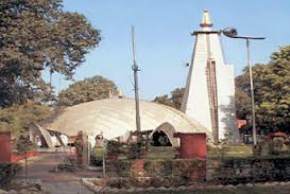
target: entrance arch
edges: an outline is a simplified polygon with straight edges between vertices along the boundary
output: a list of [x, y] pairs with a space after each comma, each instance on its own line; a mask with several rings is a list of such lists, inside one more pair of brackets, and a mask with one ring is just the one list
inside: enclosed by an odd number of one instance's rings
[[[178, 139], [176, 138], [174, 138], [175, 128], [170, 123], [166, 122], [160, 125], [151, 133], [150, 137], [152, 140], [152, 145], [159, 146], [167, 146], [178, 147]], [[163, 145], [160, 145], [161, 144]]]
[[169, 138], [166, 134], [166, 133], [160, 130], [157, 130], [153, 132], [152, 135], [152, 141], [151, 145], [154, 146], [172, 146], [171, 142], [170, 142]]

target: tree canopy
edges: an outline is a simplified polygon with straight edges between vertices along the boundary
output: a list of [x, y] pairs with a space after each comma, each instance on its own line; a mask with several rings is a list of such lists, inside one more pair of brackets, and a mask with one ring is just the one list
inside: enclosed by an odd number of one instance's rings
[[17, 136], [26, 131], [32, 125], [30, 124], [38, 123], [42, 121], [50, 118], [53, 116], [54, 112], [52, 109], [46, 106], [34, 103], [30, 101], [22, 105], [15, 105], [11, 106], [8, 108], [0, 109], [0, 131], [10, 131], [15, 135]]
[[81, 65], [87, 52], [100, 42], [100, 32], [92, 27], [92, 26], [82, 14], [68, 12], [62, 10], [62, 0], [1, 0], [0, 3], [0, 95], [0, 106], [7, 106], [16, 103], [20, 103], [24, 101], [28, 98], [32, 98], [35, 93], [40, 91], [47, 90], [48, 86], [42, 79], [42, 74], [44, 71], [55, 72], [65, 75], [67, 79], [71, 79], [77, 67]]
[[101, 76], [93, 76], [95, 77], [85, 79], [81, 81], [76, 82], [68, 87], [68, 88], [60, 92], [58, 98], [58, 104], [64, 106], [70, 106], [86, 102], [102, 99], [110, 97], [110, 95], [118, 95], [118, 91], [117, 87], [114, 82], [105, 78]]
[[171, 93], [170, 97], [169, 95], [167, 95], [158, 96], [152, 101], [155, 102], [169, 106], [170, 106], [179, 110], [181, 108], [182, 100], [184, 92], [184, 88], [177, 88], [170, 92]]
[[[258, 64], [253, 67], [253, 71], [255, 92], [255, 99], [257, 115], [257, 123], [258, 127], [262, 130], [270, 131], [277, 130], [284, 130], [289, 132], [290, 126], [290, 46], [280, 48], [277, 52], [272, 53], [271, 59], [269, 63], [264, 65]], [[250, 95], [250, 88], [248, 76], [248, 71], [246, 68], [241, 76], [236, 77], [236, 84], [237, 90], [240, 90], [249, 97]], [[242, 107], [237, 111], [246, 110], [244, 114], [239, 111], [238, 115], [245, 118], [250, 118], [251, 116], [249, 112], [249, 102], [246, 103], [241, 101], [237, 101], [237, 107]], [[246, 99], [247, 97], [243, 98]]]

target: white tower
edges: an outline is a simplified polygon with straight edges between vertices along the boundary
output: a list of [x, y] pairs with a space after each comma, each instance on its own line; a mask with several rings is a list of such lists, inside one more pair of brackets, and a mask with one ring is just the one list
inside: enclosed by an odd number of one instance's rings
[[208, 11], [204, 11], [201, 24], [200, 25], [200, 30], [194, 32], [193, 34], [196, 38], [192, 58], [191, 64], [188, 75], [185, 92], [181, 109], [189, 116], [200, 123], [212, 132], [212, 139], [215, 143], [219, 140], [224, 139], [226, 135], [230, 135], [232, 141], [238, 141], [239, 135], [235, 125], [235, 109], [234, 98], [235, 94], [233, 66], [225, 64], [220, 38], [220, 32], [212, 29], [213, 24], [212, 23]]

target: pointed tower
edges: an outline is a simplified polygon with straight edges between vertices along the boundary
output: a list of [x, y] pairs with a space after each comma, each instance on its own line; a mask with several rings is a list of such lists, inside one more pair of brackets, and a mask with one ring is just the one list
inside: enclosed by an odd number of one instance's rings
[[220, 40], [220, 32], [212, 29], [213, 25], [208, 11], [206, 9], [203, 13], [202, 20], [200, 26], [200, 30], [194, 32], [193, 34], [196, 38], [192, 58], [187, 80], [185, 92], [181, 109], [184, 112], [193, 119], [199, 122], [213, 133], [211, 138], [214, 142], [224, 139], [228, 135], [230, 136], [232, 141], [238, 141], [239, 136], [235, 126], [235, 114], [234, 95], [235, 95], [233, 66], [225, 64], [222, 47]]

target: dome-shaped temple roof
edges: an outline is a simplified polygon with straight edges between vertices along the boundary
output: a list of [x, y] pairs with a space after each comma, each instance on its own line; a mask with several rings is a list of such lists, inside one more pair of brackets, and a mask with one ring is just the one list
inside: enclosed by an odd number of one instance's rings
[[[48, 124], [46, 128], [64, 133], [68, 135], [76, 135], [81, 130], [83, 131], [91, 137], [94, 137], [102, 132], [104, 137], [108, 139], [112, 139], [123, 135], [129, 131], [136, 131], [135, 116], [135, 103], [134, 99], [122, 98], [111, 98], [109, 99], [99, 100], [81, 104], [63, 109], [65, 110], [52, 122]], [[196, 122], [189, 118], [183, 113], [173, 108], [163, 105], [151, 102], [144, 101], [140, 101], [141, 130], [154, 130], [163, 123], [169, 123], [174, 127], [176, 132], [200, 132], [209, 134], [207, 129]]]

